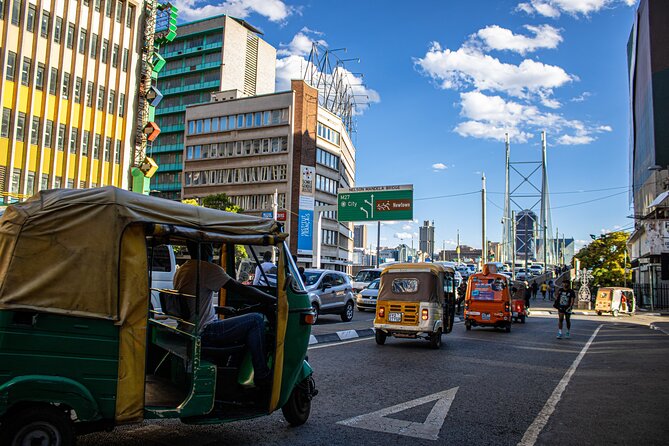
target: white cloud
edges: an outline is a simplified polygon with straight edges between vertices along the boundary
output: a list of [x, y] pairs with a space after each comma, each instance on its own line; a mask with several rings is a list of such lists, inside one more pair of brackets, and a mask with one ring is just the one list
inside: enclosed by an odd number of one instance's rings
[[557, 143], [560, 145], [581, 145], [588, 144], [594, 141], [595, 139], [594, 137], [587, 135], [574, 136], [570, 135], [564, 135], [557, 139]]
[[586, 91], [587, 92], [584, 92], [580, 95], [575, 97], [570, 100], [572, 102], [582, 102], [592, 95], [591, 93]]
[[[314, 67], [307, 59], [314, 43], [326, 48], [328, 44], [324, 39], [318, 38], [324, 33], [304, 27], [294, 36], [290, 43], [280, 45], [283, 47], [276, 53], [284, 58], [277, 58], [276, 65], [276, 91], [284, 91], [290, 89], [290, 82], [294, 79], [302, 79], [308, 67]], [[360, 76], [354, 74], [346, 68], [337, 68], [336, 74], [341, 76], [350, 86], [352, 92], [357, 98], [358, 103], [354, 113], [359, 114], [371, 104], [380, 102], [380, 96], [378, 92], [366, 86]], [[361, 101], [361, 97], [366, 97], [366, 101]]]
[[589, 16], [590, 14], [598, 12], [603, 9], [613, 7], [621, 3], [627, 6], [634, 6], [637, 0], [531, 0], [528, 2], [522, 2], [518, 4], [516, 9], [531, 15], [536, 14], [552, 18], [557, 18], [563, 13], [569, 14], [573, 16]]
[[497, 25], [492, 25], [478, 31], [476, 35], [489, 50], [507, 50], [516, 52], [522, 55], [544, 48], [549, 49], [555, 49], [563, 40], [559, 29], [549, 25], [541, 25], [537, 26], [525, 25], [525, 28], [535, 36], [531, 37], [518, 34], [514, 34], [511, 30], [503, 28]]
[[435, 171], [442, 171], [447, 169], [449, 167], [443, 163], [436, 163], [431, 166]]
[[202, 0], [174, 0], [173, 3], [179, 10], [179, 19], [186, 21], [190, 21], [202, 19], [221, 14], [226, 14], [238, 18], [244, 19], [254, 13], [258, 14], [265, 17], [272, 22], [282, 22], [295, 12], [294, 8], [285, 4], [283, 0], [227, 0], [217, 4], [207, 4]]
[[405, 231], [409, 231], [413, 229], [413, 228], [410, 224], [406, 224], [402, 226], [402, 230]]
[[410, 239], [412, 238], [412, 234], [408, 232], [399, 232], [394, 234], [394, 237], [398, 239]]
[[433, 42], [424, 57], [415, 60], [416, 65], [427, 75], [440, 83], [442, 89], [460, 89], [472, 86], [479, 91], [490, 91], [503, 92], [512, 96], [523, 98], [533, 95], [539, 95], [547, 98], [551, 96], [553, 89], [564, 85], [576, 79], [564, 71], [561, 67], [546, 64], [527, 58], [517, 65], [505, 63], [470, 46], [464, 46], [455, 51], [448, 49], [442, 49], [438, 42]]

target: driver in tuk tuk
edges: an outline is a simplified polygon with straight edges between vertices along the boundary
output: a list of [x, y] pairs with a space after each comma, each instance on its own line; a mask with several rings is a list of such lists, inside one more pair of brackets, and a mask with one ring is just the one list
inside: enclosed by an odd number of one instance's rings
[[[250, 351], [254, 372], [254, 381], [256, 385], [262, 387], [270, 384], [272, 377], [271, 371], [268, 367], [265, 352], [264, 340], [265, 328], [264, 319], [262, 314], [255, 312], [227, 318], [221, 321], [217, 318], [212, 301], [213, 293], [223, 288], [246, 299], [263, 303], [276, 304], [276, 298], [253, 287], [244, 285], [230, 277], [221, 266], [212, 263], [213, 257], [213, 246], [209, 244], [201, 244], [199, 248], [197, 243], [189, 242], [187, 246], [191, 258], [178, 268], [174, 276], [173, 287], [181, 293], [196, 295], [198, 264], [200, 272], [199, 332], [203, 345], [222, 347], [245, 343]], [[201, 258], [198, 262], [198, 252]]]

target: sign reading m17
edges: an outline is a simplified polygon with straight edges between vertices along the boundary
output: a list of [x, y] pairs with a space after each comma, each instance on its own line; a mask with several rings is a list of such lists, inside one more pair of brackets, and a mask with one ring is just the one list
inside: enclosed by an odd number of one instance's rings
[[383, 221], [400, 220], [413, 220], [413, 185], [361, 187], [338, 190], [338, 221], [343, 222]]

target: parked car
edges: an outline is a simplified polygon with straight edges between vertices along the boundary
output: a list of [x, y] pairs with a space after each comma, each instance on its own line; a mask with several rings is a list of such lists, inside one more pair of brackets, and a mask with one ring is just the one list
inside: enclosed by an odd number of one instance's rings
[[376, 279], [369, 284], [369, 286], [356, 295], [356, 304], [359, 311], [363, 311], [370, 310], [375, 311], [379, 289], [380, 279]]
[[543, 266], [539, 265], [532, 265], [527, 269], [535, 276], [539, 276], [543, 274]]
[[306, 288], [309, 293], [312, 305], [316, 314], [316, 321], [323, 314], [339, 314], [343, 322], [347, 322], [351, 320], [353, 316], [355, 305], [355, 301], [351, 283], [348, 277], [345, 273], [336, 271], [319, 269], [306, 269], [304, 273], [306, 279], [305, 284]]
[[518, 269], [516, 269], [515, 276], [515, 280], [521, 281], [525, 281], [530, 279], [533, 277], [531, 273], [522, 268]]
[[374, 280], [379, 278], [381, 274], [382, 268], [367, 268], [359, 271], [356, 275], [354, 279], [352, 284], [352, 288], [355, 293], [359, 292], [365, 288]]

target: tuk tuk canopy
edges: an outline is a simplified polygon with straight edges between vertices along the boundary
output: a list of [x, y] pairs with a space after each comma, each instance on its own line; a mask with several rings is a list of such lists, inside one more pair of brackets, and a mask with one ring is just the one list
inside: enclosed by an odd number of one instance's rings
[[[124, 261], [131, 261], [130, 256], [143, 257], [141, 275], [147, 276], [145, 246], [138, 246], [133, 253], [121, 254], [122, 240], [126, 229], [135, 224], [172, 225], [192, 230], [224, 234], [231, 240], [237, 238], [247, 244], [273, 244], [284, 237], [276, 221], [195, 206], [110, 187], [90, 189], [62, 189], [42, 191], [25, 202], [9, 206], [0, 218], [0, 308], [31, 310], [113, 320], [123, 324], [119, 301], [120, 277]], [[141, 299], [148, 284], [127, 284], [137, 287], [137, 298]]]
[[443, 281], [445, 270], [441, 265], [425, 263], [418, 263], [414, 264], [395, 264], [387, 267], [381, 272], [380, 287], [377, 300], [382, 301], [429, 302], [441, 303], [444, 299]]

